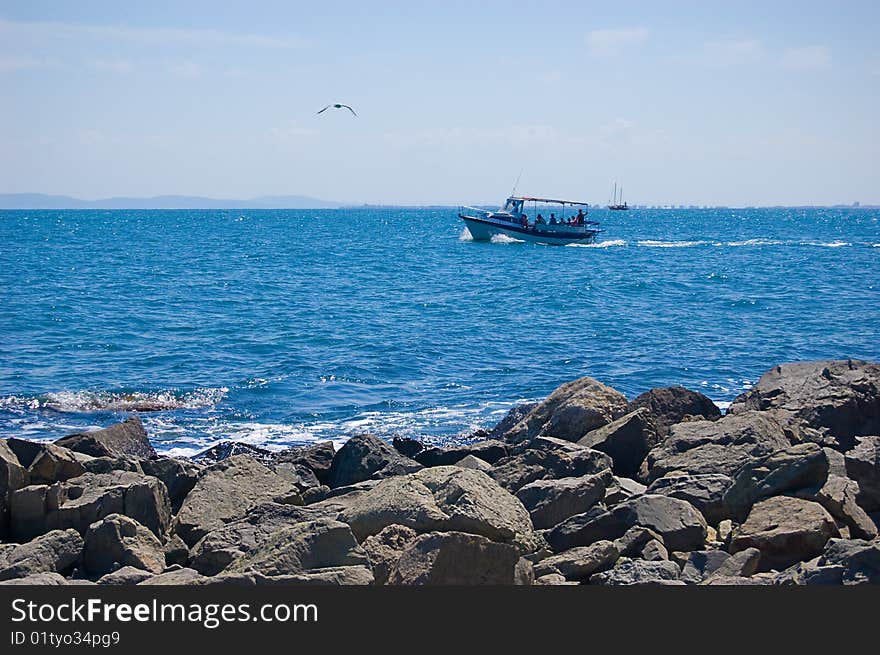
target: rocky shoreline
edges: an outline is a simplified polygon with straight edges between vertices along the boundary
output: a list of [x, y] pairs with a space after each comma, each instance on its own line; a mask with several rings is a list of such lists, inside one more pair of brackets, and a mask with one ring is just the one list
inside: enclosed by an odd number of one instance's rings
[[655, 388], [630, 401], [619, 392], [588, 377], [563, 384], [542, 402], [515, 408], [494, 429], [474, 434], [467, 444], [449, 448], [428, 447], [414, 439], [383, 440], [371, 435], [355, 436], [336, 452], [331, 442], [273, 453], [229, 441], [189, 460], [157, 457], [137, 416], [103, 430], [66, 437], [51, 444], [15, 439], [0, 440], [0, 584], [106, 584], [555, 585], [560, 584], [791, 585], [880, 583], [880, 364], [849, 360], [787, 364], [770, 369], [751, 390], [738, 397], [724, 415], [705, 395], [679, 387]]

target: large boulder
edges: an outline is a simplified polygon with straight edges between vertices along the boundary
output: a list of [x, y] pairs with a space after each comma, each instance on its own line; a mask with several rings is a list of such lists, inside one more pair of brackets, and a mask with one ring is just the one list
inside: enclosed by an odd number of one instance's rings
[[238, 455], [248, 456], [266, 466], [271, 466], [275, 460], [275, 454], [268, 450], [239, 441], [230, 441], [226, 440], [218, 443], [195, 455], [191, 459], [201, 465], [209, 466]]
[[274, 463], [279, 464], [292, 464], [304, 466], [310, 469], [321, 484], [328, 484], [330, 470], [335, 454], [335, 448], [333, 442], [327, 441], [308, 446], [291, 448], [274, 454]]
[[301, 506], [287, 505], [269, 502], [256, 505], [241, 518], [224, 524], [209, 532], [195, 544], [191, 550], [190, 565], [204, 575], [215, 575], [226, 569], [233, 561], [254, 551], [266, 541], [272, 533], [287, 527], [319, 518], [334, 518], [337, 512], [330, 510], [322, 510], [313, 506]]
[[370, 479], [376, 479], [412, 473], [422, 468], [420, 464], [402, 455], [387, 443], [372, 435], [356, 435], [348, 440], [334, 456], [327, 477], [327, 484], [333, 488], [349, 485]]
[[414, 459], [419, 463], [427, 467], [453, 465], [467, 456], [474, 456], [492, 464], [508, 454], [508, 444], [498, 440], [486, 440], [473, 443], [445, 448], [429, 447], [414, 455]]
[[393, 569], [404, 550], [418, 535], [413, 529], [398, 525], [390, 525], [378, 533], [365, 539], [361, 545], [367, 554], [372, 567], [375, 582], [378, 586], [386, 584]]
[[488, 432], [488, 439], [500, 439], [511, 429], [522, 420], [534, 409], [540, 404], [537, 402], [530, 402], [517, 405], [511, 408], [499, 422]]
[[665, 436], [673, 425], [689, 419], [701, 418], [708, 420], [716, 420], [722, 416], [721, 411], [713, 401], [703, 394], [689, 390], [681, 386], [672, 386], [652, 389], [636, 397], [628, 406], [628, 411], [632, 412], [641, 409], [646, 410], [648, 418], [660, 436]]
[[612, 421], [626, 413], [627, 401], [623, 394], [589, 377], [585, 377], [562, 385], [552, 392], [550, 396], [535, 407], [521, 420], [506, 432], [503, 436], [505, 440], [516, 443], [531, 439], [540, 435], [545, 435], [576, 442], [588, 433]]
[[759, 502], [753, 506], [745, 522], [733, 531], [729, 552], [734, 553], [750, 548], [757, 548], [761, 553], [759, 570], [784, 569], [798, 562], [808, 560], [821, 554], [828, 540], [839, 535], [835, 522], [825, 509], [817, 503], [793, 497], [777, 496]]
[[683, 565], [680, 577], [681, 580], [689, 584], [698, 584], [712, 574], [724, 564], [731, 556], [723, 550], [698, 550], [688, 553]]
[[766, 372], [752, 389], [736, 398], [728, 411], [733, 414], [751, 410], [775, 410], [793, 423], [801, 423], [807, 426], [806, 437], [846, 451], [855, 444], [855, 437], [880, 434], [880, 364], [854, 360], [839, 360], [783, 364]]
[[156, 457], [156, 453], [149, 441], [145, 429], [139, 417], [133, 417], [104, 429], [89, 432], [70, 435], [57, 440], [54, 444], [95, 457], [129, 455], [144, 459]]
[[8, 497], [10, 492], [24, 487], [29, 484], [29, 474], [16, 455], [8, 446], [7, 440], [0, 440], [0, 539], [6, 537], [9, 532], [9, 518]]
[[817, 563], [821, 567], [839, 567], [840, 582], [847, 585], [862, 584], [880, 584], [880, 543], [876, 539], [872, 541], [858, 540], [830, 539]]
[[78, 563], [83, 549], [83, 539], [77, 531], [70, 529], [64, 530], [53, 530], [30, 541], [15, 547], [5, 557], [5, 566], [0, 567], [0, 580], [24, 578], [30, 575], [42, 573], [66, 573]]
[[28, 477], [31, 484], [50, 484], [76, 477], [86, 472], [83, 462], [70, 450], [61, 446], [20, 439], [12, 438], [7, 441], [8, 448], [17, 456], [19, 461], [28, 471]]
[[576, 443], [608, 454], [612, 458], [614, 474], [633, 478], [638, 472], [642, 462], [649, 451], [658, 441], [656, 429], [649, 417], [649, 409], [640, 408], [590, 432]]
[[[175, 519], [175, 531], [191, 547], [209, 532], [245, 515], [248, 509], [257, 503], [280, 499], [290, 500], [291, 485], [289, 480], [273, 472], [249, 456], [245, 455], [236, 455], [210, 466], [204, 470], [193, 488], [185, 498]], [[290, 504], [303, 504], [301, 500]], [[297, 494], [291, 499], [296, 501]]]
[[195, 485], [203, 468], [192, 461], [163, 457], [155, 459], [141, 461], [140, 465], [143, 473], [160, 479], [166, 485], [174, 512], [178, 511], [183, 500]]
[[841, 524], [849, 530], [849, 536], [853, 538], [870, 540], [878, 536], [877, 527], [872, 519], [857, 502], [859, 487], [856, 482], [840, 475], [829, 474], [822, 486], [802, 489], [795, 492], [796, 496], [819, 503]]
[[538, 480], [523, 486], [516, 492], [516, 496], [529, 512], [535, 529], [543, 529], [552, 527], [573, 515], [584, 513], [604, 498], [606, 489], [612, 482], [611, 470], [606, 470], [595, 475], [547, 480]]
[[257, 572], [266, 576], [273, 576], [295, 574], [332, 567], [369, 566], [369, 560], [365, 552], [358, 544], [348, 525], [329, 518], [322, 518], [294, 524], [275, 531], [253, 550], [238, 557], [229, 567], [229, 572]]
[[569, 580], [586, 580], [594, 573], [608, 569], [616, 562], [620, 554], [614, 542], [603, 540], [587, 546], [573, 548], [540, 560], [535, 566], [535, 576], [542, 576], [557, 573]]
[[646, 493], [664, 495], [686, 501], [695, 507], [711, 525], [715, 525], [726, 516], [722, 501], [725, 492], [732, 483], [732, 479], [728, 476], [721, 474], [703, 474], [671, 473], [655, 480], [648, 486]]
[[29, 539], [50, 530], [72, 528], [84, 535], [91, 524], [111, 514], [123, 514], [136, 520], [150, 529], [161, 540], [165, 539], [171, 520], [170, 500], [164, 484], [156, 478], [126, 471], [115, 471], [105, 474], [86, 473], [76, 478], [50, 485], [33, 485], [17, 490], [10, 495], [11, 533], [19, 539]]
[[497, 461], [490, 474], [499, 484], [513, 493], [523, 486], [536, 480], [574, 477], [595, 474], [612, 467], [611, 458], [604, 453], [570, 442], [550, 437], [538, 437], [530, 441], [522, 443], [513, 454]]
[[741, 467], [752, 459], [764, 456], [791, 445], [792, 434], [772, 413], [752, 411], [734, 415], [728, 415], [716, 421], [703, 420], [686, 422], [673, 426], [668, 437], [649, 452], [641, 468], [640, 475], [647, 483], [674, 471], [695, 474], [706, 474], [713, 473], [731, 476]]
[[645, 494], [623, 502], [606, 511], [590, 511], [584, 514], [574, 516], [560, 524], [545, 535], [547, 542], [558, 552], [578, 546], [589, 545], [600, 540], [614, 540], [624, 535], [628, 529], [637, 526], [648, 528], [661, 536], [666, 547], [675, 551], [687, 551], [701, 548], [706, 541], [707, 527], [705, 519], [695, 508], [685, 501], [665, 496]]
[[156, 574], [162, 573], [165, 568], [165, 554], [162, 544], [151, 531], [133, 519], [119, 514], [112, 514], [91, 525], [86, 533], [83, 554], [83, 563], [87, 572], [95, 576], [101, 576], [121, 567], [130, 566]]
[[645, 585], [666, 584], [679, 581], [680, 570], [677, 564], [668, 560], [648, 561], [637, 559], [620, 558], [612, 569], [602, 572], [593, 574], [589, 579], [590, 584], [597, 585]]
[[458, 531], [481, 535], [498, 542], [515, 543], [525, 550], [532, 549], [535, 540], [532, 523], [527, 511], [520, 501], [502, 488], [490, 477], [478, 471], [451, 466], [427, 468], [409, 475], [387, 479], [355, 498], [348, 508], [340, 513], [339, 520], [349, 523], [359, 540], [378, 533], [387, 526], [396, 524], [408, 527], [420, 533], [435, 531]]
[[406, 546], [391, 571], [388, 581], [389, 585], [512, 585], [519, 556], [516, 548], [508, 544], [498, 543], [483, 536], [461, 532], [436, 532], [420, 535]]
[[762, 499], [807, 487], [822, 486], [828, 477], [829, 463], [823, 449], [814, 443], [798, 444], [745, 463], [735, 475], [732, 483], [725, 492], [722, 501], [726, 514], [724, 518], [733, 518], [739, 521], [744, 520], [753, 504]]
[[858, 439], [856, 445], [845, 454], [845, 466], [847, 476], [856, 481], [859, 486], [858, 502], [867, 512], [874, 512], [880, 510], [880, 436], [871, 436]]

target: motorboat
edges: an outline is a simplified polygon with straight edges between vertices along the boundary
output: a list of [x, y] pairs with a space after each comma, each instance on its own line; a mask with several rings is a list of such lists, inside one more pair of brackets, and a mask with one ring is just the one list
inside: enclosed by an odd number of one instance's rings
[[[478, 241], [489, 241], [499, 236], [527, 242], [554, 245], [566, 245], [574, 243], [592, 243], [600, 232], [599, 223], [586, 218], [589, 204], [584, 202], [521, 196], [510, 196], [498, 210], [491, 210], [467, 206], [459, 207], [459, 216], [464, 222], [473, 240]], [[531, 216], [526, 212], [531, 209]]]

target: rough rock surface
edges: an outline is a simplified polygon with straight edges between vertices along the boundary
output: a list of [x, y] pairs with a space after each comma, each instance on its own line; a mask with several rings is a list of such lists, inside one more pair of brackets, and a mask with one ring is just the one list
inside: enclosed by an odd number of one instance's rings
[[417, 533], [410, 528], [395, 524], [385, 528], [377, 534], [369, 537], [363, 541], [362, 545], [371, 563], [376, 585], [386, 584], [394, 566], [399, 559], [404, 549], [417, 537]]
[[86, 570], [92, 575], [99, 576], [109, 573], [117, 568], [130, 566], [156, 574], [162, 573], [166, 566], [164, 549], [162, 544], [150, 530], [129, 517], [117, 514], [112, 514], [92, 524], [86, 533], [83, 554], [83, 563]]
[[387, 443], [371, 435], [358, 435], [353, 437], [335, 454], [327, 476], [327, 484], [334, 488], [353, 484], [370, 479], [385, 478], [414, 472], [422, 468], [420, 464], [402, 455]]
[[518, 556], [517, 549], [508, 544], [498, 543], [479, 535], [454, 531], [423, 534], [407, 545], [390, 573], [388, 585], [513, 585]]
[[535, 529], [550, 528], [574, 515], [584, 513], [604, 498], [606, 489], [612, 481], [612, 473], [607, 470], [594, 475], [547, 480], [538, 480], [523, 486], [516, 492], [516, 496], [529, 512]]
[[700, 511], [709, 524], [716, 524], [726, 516], [722, 501], [725, 492], [732, 483], [732, 479], [728, 476], [720, 474], [681, 474], [671, 473], [663, 477], [657, 479], [648, 486], [646, 493], [664, 495], [686, 501]]
[[141, 460], [140, 465], [143, 473], [157, 478], [165, 484], [174, 510], [178, 511], [181, 503], [186, 496], [194, 487], [202, 470], [202, 467], [190, 461], [164, 457], [150, 460]]
[[542, 576], [557, 573], [569, 580], [586, 580], [594, 573], [605, 570], [614, 565], [620, 554], [614, 542], [603, 540], [587, 546], [573, 548], [543, 559], [535, 565], [535, 575]]
[[57, 445], [40, 443], [13, 438], [7, 441], [8, 448], [15, 453], [20, 463], [27, 468], [30, 484], [50, 484], [76, 477], [86, 472], [84, 465], [71, 450]]
[[680, 572], [678, 565], [670, 561], [647, 561], [638, 559], [620, 558], [614, 567], [607, 571], [594, 574], [589, 579], [590, 584], [601, 585], [631, 585], [660, 584], [671, 581], [678, 581]]
[[795, 495], [801, 498], [814, 501], [820, 504], [838, 521], [849, 529], [850, 537], [857, 539], [865, 539], [870, 540], [878, 536], [878, 529], [874, 522], [858, 503], [859, 485], [854, 481], [842, 476], [830, 474], [823, 485], [818, 488], [807, 488], [798, 490]]
[[656, 429], [649, 417], [649, 409], [640, 408], [588, 433], [576, 443], [608, 454], [612, 458], [614, 474], [633, 478], [639, 471], [642, 462], [649, 451], [659, 441]]
[[53, 530], [26, 543], [17, 546], [5, 556], [5, 565], [0, 570], [0, 580], [7, 580], [15, 578], [24, 578], [31, 575], [43, 573], [65, 573], [80, 561], [83, 547], [83, 540], [79, 533], [71, 529], [65, 530]]
[[321, 484], [327, 484], [331, 465], [335, 455], [335, 449], [332, 441], [328, 441], [308, 446], [288, 449], [275, 454], [274, 461], [278, 464], [287, 463], [301, 465], [310, 469]]
[[858, 502], [867, 512], [874, 512], [880, 510], [880, 436], [872, 436], [856, 439], [856, 445], [845, 454], [845, 466], [847, 475], [858, 483], [859, 487]]
[[503, 438], [507, 441], [516, 443], [528, 440], [540, 435], [545, 435], [576, 442], [592, 430], [607, 424], [626, 413], [627, 401], [623, 394], [589, 377], [584, 377], [560, 386], [545, 400], [532, 409], [527, 415], [504, 434]]
[[90, 432], [74, 434], [57, 440], [55, 444], [93, 457], [130, 455], [145, 459], [156, 457], [156, 453], [149, 441], [145, 430], [140, 418], [134, 417], [107, 428]]
[[491, 473], [492, 477], [502, 486], [510, 491], [515, 492], [526, 484], [543, 479], [555, 479], [595, 474], [612, 467], [611, 458], [604, 453], [562, 440], [548, 437], [539, 437], [529, 442], [523, 442], [521, 450], [496, 462]]
[[711, 399], [701, 393], [689, 390], [681, 386], [671, 386], [652, 389], [636, 397], [628, 406], [627, 411], [631, 412], [641, 409], [646, 409], [650, 420], [660, 436], [666, 436], [671, 426], [681, 422], [688, 418], [702, 418], [708, 420], [716, 420], [722, 416], [721, 411]]
[[492, 464], [508, 454], [508, 444], [498, 440], [485, 440], [469, 444], [445, 448], [427, 448], [415, 455], [414, 459], [419, 463], [427, 467], [450, 465], [455, 464], [466, 456], [474, 456]]

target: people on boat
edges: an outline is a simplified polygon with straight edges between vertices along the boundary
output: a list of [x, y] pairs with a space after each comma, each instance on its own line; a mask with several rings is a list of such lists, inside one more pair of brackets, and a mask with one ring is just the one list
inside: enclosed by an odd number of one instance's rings
[[585, 216], [582, 209], [579, 209], [578, 212], [577, 216], [575, 218], [575, 224], [580, 226], [584, 224]]
[[528, 218], [527, 216], [524, 212], [521, 217], [521, 226], [527, 228], [529, 224], [528, 223]]
[[535, 224], [537, 225], [541, 225], [546, 224], [546, 222], [542, 215], [539, 213], [536, 217]]
[[551, 213], [550, 216], [549, 224], [551, 225], [555, 225], [557, 224], [557, 220], [555, 216], [555, 213]]

